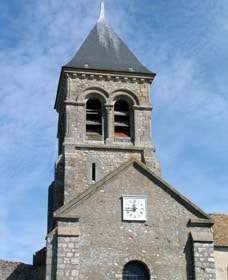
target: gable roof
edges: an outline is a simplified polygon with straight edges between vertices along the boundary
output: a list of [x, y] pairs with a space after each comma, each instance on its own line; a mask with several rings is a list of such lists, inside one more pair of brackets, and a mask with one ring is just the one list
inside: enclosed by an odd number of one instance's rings
[[73, 58], [65, 67], [76, 68], [81, 68], [101, 70], [108, 70], [148, 74], [154, 76], [155, 74], [142, 65], [135, 56], [129, 49], [126, 45], [115, 32], [105, 19], [104, 12], [102, 8], [100, 17], [97, 23], [92, 30], [78, 51]]
[[214, 220], [215, 222], [213, 227], [214, 231], [214, 240], [215, 246], [217, 246], [228, 247], [228, 214], [210, 214], [210, 215]]
[[118, 168], [96, 183], [91, 187], [86, 190], [77, 197], [57, 210], [54, 214], [54, 217], [66, 217], [69, 212], [79, 203], [81, 203], [86, 200], [90, 197], [96, 192], [102, 189], [105, 183], [114, 179], [127, 169], [128, 167], [132, 166], [137, 169], [141, 173], [143, 173], [150, 178], [151, 181], [166, 192], [172, 197], [186, 208], [192, 213], [197, 216], [198, 219], [192, 223], [204, 223], [205, 218], [212, 226], [213, 220], [204, 211], [199, 208], [170, 185], [165, 181], [155, 174], [142, 163], [142, 162], [135, 158], [131, 158], [123, 164]]

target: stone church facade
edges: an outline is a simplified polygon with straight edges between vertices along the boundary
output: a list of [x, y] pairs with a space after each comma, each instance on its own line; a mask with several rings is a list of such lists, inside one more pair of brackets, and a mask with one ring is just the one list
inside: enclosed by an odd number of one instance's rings
[[73, 59], [61, 71], [55, 106], [59, 116], [58, 128], [59, 154], [56, 163], [55, 180], [49, 188], [48, 225], [46, 271], [46, 280], [66, 280], [81, 279], [85, 280], [118, 279], [173, 279], [177, 280], [190, 279], [215, 279], [214, 253], [212, 227], [213, 221], [209, 216], [161, 179], [161, 172], [151, 137], [151, 117], [150, 90], [155, 74], [142, 65], [108, 24], [104, 14], [104, 4], [102, 0], [99, 20]]
[[[216, 280], [215, 269], [213, 232], [213, 219], [161, 178], [161, 168], [156, 156], [151, 134], [151, 115], [150, 90], [155, 74], [143, 66], [110, 26], [105, 18], [104, 1], [101, 1], [100, 17], [85, 41], [71, 61], [63, 67], [60, 76], [55, 105], [59, 116], [58, 125], [58, 156], [55, 167], [55, 181], [49, 186], [48, 203], [48, 228], [46, 250], [46, 265], [45, 280], [112, 280], [116, 279], [129, 280], [148, 280], [152, 279], [167, 280]], [[39, 276], [39, 280], [44, 280], [44, 276]], [[11, 277], [6, 279], [15, 280]]]

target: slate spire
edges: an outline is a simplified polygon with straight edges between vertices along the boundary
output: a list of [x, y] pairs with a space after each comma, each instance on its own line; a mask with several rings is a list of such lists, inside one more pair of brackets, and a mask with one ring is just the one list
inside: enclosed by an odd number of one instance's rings
[[65, 67], [76, 68], [86, 68], [92, 70], [101, 70], [105, 71], [107, 70], [114, 71], [142, 73], [144, 74], [155, 75], [142, 65], [135, 56], [129, 49], [126, 45], [119, 37], [112, 28], [107, 21], [105, 17], [105, 13], [104, 0], [101, 0], [100, 11], [100, 15], [98, 20], [96, 24], [78, 51], [73, 58]]

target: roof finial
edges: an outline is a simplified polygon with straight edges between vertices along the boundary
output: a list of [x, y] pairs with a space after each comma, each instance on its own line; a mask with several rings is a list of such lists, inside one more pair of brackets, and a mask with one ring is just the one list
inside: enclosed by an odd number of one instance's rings
[[100, 15], [98, 21], [105, 21], [105, 11], [104, 0], [101, 0], [100, 13]]

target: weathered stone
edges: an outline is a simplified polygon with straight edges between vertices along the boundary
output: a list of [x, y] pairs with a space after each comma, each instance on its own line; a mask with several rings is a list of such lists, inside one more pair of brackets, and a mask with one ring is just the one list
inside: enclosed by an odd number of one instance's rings
[[45, 266], [34, 266], [22, 263], [2, 260], [0, 260], [0, 279], [3, 280], [44, 280], [45, 278]]

